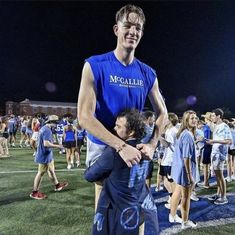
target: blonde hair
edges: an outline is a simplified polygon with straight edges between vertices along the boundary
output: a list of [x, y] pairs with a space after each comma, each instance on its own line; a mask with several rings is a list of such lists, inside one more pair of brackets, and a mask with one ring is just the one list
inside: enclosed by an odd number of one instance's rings
[[[178, 139], [180, 135], [185, 129], [189, 129], [189, 121], [190, 115], [195, 114], [196, 116], [196, 112], [192, 110], [187, 110], [189, 111], [185, 111], [183, 115], [181, 125], [177, 134], [176, 135], [176, 136]], [[196, 127], [195, 126], [192, 130], [193, 135], [195, 136]]]

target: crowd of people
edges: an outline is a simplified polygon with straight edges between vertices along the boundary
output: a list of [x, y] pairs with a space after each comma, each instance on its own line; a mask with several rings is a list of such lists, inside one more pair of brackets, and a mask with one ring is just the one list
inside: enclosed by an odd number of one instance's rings
[[[44, 126], [47, 116], [40, 114], [36, 114], [32, 117], [33, 116], [18, 116], [11, 114], [12, 115], [0, 117], [0, 157], [7, 157], [11, 156], [9, 152], [9, 147], [16, 148], [16, 147], [23, 148], [31, 148], [33, 151], [33, 156], [35, 156], [37, 152], [38, 146], [37, 148], [38, 143], [39, 133], [40, 129]], [[53, 138], [53, 143], [60, 143], [59, 154], [66, 154], [67, 165], [67, 169], [71, 169], [76, 163], [77, 168], [80, 164], [80, 157], [81, 149], [84, 144], [84, 141], [86, 141], [86, 131], [82, 129], [77, 120], [73, 118], [71, 114], [64, 114], [58, 121], [55, 126], [51, 127]]]
[[[175, 113], [168, 113], [168, 122], [160, 138], [156, 151], [158, 166], [159, 170], [158, 174], [162, 177], [164, 188], [169, 192], [169, 198], [165, 206], [169, 210], [169, 223], [181, 223], [182, 229], [191, 228], [195, 228], [197, 223], [189, 219], [190, 205], [190, 200], [200, 201], [195, 192], [196, 187], [210, 188], [209, 179], [215, 175], [217, 183], [217, 193], [208, 197], [208, 199], [217, 205], [223, 205], [229, 203], [226, 194], [226, 181], [228, 183], [235, 179], [235, 156], [234, 152], [235, 146], [235, 142], [234, 119], [229, 120], [223, 119], [223, 111], [220, 109], [216, 109], [211, 112], [207, 112], [200, 120], [195, 111], [191, 110], [184, 112], [181, 122]], [[114, 148], [106, 148], [99, 158], [85, 171], [85, 177], [89, 182], [102, 181], [104, 186], [101, 194], [96, 211], [95, 222], [93, 226], [94, 234], [97, 233], [98, 225], [103, 221], [103, 231], [112, 231], [107, 228], [108, 221], [114, 226], [120, 226], [120, 232], [123, 228], [120, 225], [120, 214], [125, 208], [129, 208], [130, 212], [135, 209], [131, 206], [137, 204], [140, 208], [135, 208], [138, 214], [145, 213], [145, 209], [144, 199], [148, 198], [148, 209], [155, 211], [155, 203], [152, 204], [152, 198], [149, 194], [148, 186], [149, 176], [152, 169], [150, 165], [151, 161], [142, 159], [139, 163], [129, 168], [127, 166]], [[146, 115], [153, 117], [155, 114], [149, 115], [150, 110], [142, 114], [142, 125], [139, 120], [138, 111], [128, 110], [118, 115], [115, 126], [115, 130], [118, 136], [129, 143], [134, 140], [134, 146], [153, 134], [153, 129], [150, 125], [146, 123]], [[227, 166], [227, 176], [224, 180], [224, 167], [225, 161]], [[142, 131], [142, 138], [136, 138], [134, 134]], [[204, 173], [204, 181], [200, 182], [200, 172]], [[181, 217], [177, 214], [177, 210], [181, 210]], [[137, 228], [142, 231], [143, 223]], [[129, 220], [129, 223], [135, 224], [138, 222]], [[131, 189], [135, 184], [135, 190]], [[148, 129], [152, 129], [150, 134]], [[158, 186], [155, 191], [159, 191]], [[133, 220], [138, 219], [133, 216]]]
[[[168, 120], [158, 142], [154, 155], [154, 159], [158, 166], [156, 191], [161, 190], [160, 185], [170, 194], [165, 206], [169, 211], [169, 223], [181, 223], [183, 229], [196, 227], [197, 224], [189, 219], [190, 205], [190, 200], [198, 201], [199, 199], [195, 193], [195, 187], [210, 189], [209, 178], [216, 176], [218, 190], [216, 194], [207, 198], [217, 205], [222, 205], [228, 203], [226, 195], [226, 183], [235, 180], [235, 119], [224, 119], [222, 109], [216, 109], [203, 115], [199, 118], [195, 112], [191, 110], [185, 112], [181, 119], [174, 113], [168, 113]], [[43, 176], [47, 172], [55, 187], [55, 191], [59, 191], [68, 186], [67, 182], [59, 183], [55, 171], [52, 148], [58, 148], [58, 153], [66, 153], [67, 170], [74, 166], [74, 158], [78, 167], [80, 163], [81, 148], [86, 140], [86, 131], [81, 128], [77, 119], [73, 120], [70, 115], [65, 114], [60, 120], [56, 115], [50, 115], [45, 118], [40, 116], [30, 117], [17, 117], [13, 115], [1, 118], [0, 125], [0, 156], [10, 153], [8, 147], [31, 147], [35, 160], [39, 164], [37, 176], [35, 176], [33, 190], [29, 197], [36, 199], [44, 199], [48, 196], [38, 190]], [[150, 191], [153, 168], [153, 161], [148, 159], [141, 159], [139, 163], [135, 164], [130, 168], [119, 155], [119, 151], [111, 147], [105, 149], [98, 159], [88, 166], [84, 177], [91, 182], [102, 181], [104, 185], [103, 192], [97, 201], [96, 220], [107, 220], [115, 226], [115, 220], [119, 221], [114, 215], [120, 218], [121, 209], [129, 208], [137, 211], [142, 214], [140, 226], [136, 226], [134, 231], [142, 231], [144, 222], [143, 218], [157, 218], [157, 209]], [[135, 146], [140, 143], [148, 143], [154, 133], [156, 114], [151, 111], [140, 112], [135, 109], [130, 109], [118, 114], [114, 128], [116, 135], [129, 144]], [[104, 213], [111, 215], [106, 219], [100, 215], [103, 209], [102, 203], [111, 205], [112, 210]], [[227, 177], [224, 178], [224, 167], [225, 161], [227, 166]], [[132, 205], [137, 201], [138, 208], [133, 209]], [[154, 230], [158, 231], [156, 223], [152, 223]], [[135, 186], [134, 193], [127, 190]], [[123, 189], [122, 195], [117, 201], [117, 197]], [[203, 176], [200, 183], [200, 171]], [[181, 217], [176, 213], [181, 210]], [[148, 198], [147, 208], [144, 206]], [[94, 232], [98, 227], [94, 225]], [[132, 224], [138, 222], [128, 221]], [[123, 230], [121, 224], [119, 230]], [[104, 228], [108, 232], [110, 228]], [[21, 134], [16, 135], [17, 131]], [[19, 138], [16, 142], [17, 135]]]

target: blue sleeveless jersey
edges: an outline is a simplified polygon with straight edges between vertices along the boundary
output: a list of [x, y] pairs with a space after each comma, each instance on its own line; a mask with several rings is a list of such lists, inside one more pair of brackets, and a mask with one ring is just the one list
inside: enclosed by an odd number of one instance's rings
[[[157, 77], [155, 71], [150, 67], [136, 59], [128, 66], [123, 65], [115, 56], [113, 51], [108, 53], [91, 57], [85, 60], [90, 64], [94, 77], [95, 87], [97, 91], [95, 116], [108, 130], [112, 130], [114, 127], [116, 118], [119, 113], [125, 109], [130, 108], [135, 108], [141, 111], [143, 110], [147, 96], [152, 88]], [[95, 137], [88, 133], [88, 138], [93, 142], [100, 144], [105, 144]]]
[[63, 135], [64, 126], [65, 126], [69, 123], [67, 121], [62, 119], [56, 126], [56, 134], [59, 135]]

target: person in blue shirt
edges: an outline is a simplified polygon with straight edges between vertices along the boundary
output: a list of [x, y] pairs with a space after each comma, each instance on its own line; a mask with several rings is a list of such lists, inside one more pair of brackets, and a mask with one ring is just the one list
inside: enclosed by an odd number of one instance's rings
[[67, 187], [68, 183], [67, 182], [61, 183], [59, 183], [57, 177], [55, 173], [55, 169], [54, 162], [52, 147], [57, 148], [61, 148], [61, 145], [55, 144], [53, 142], [52, 132], [51, 129], [56, 126], [56, 124], [59, 120], [58, 116], [54, 115], [50, 115], [46, 121], [45, 120], [45, 124], [39, 131], [39, 135], [38, 140], [37, 151], [35, 155], [35, 162], [38, 163], [38, 171], [36, 176], [35, 176], [33, 189], [31, 194], [30, 195], [31, 198], [36, 199], [45, 199], [47, 196], [43, 193], [38, 191], [44, 174], [47, 172], [49, 177], [53, 183], [55, 187], [54, 190], [56, 191], [60, 191], [66, 187]]
[[10, 138], [9, 139], [10, 146], [15, 147], [15, 136], [17, 129], [17, 122], [15, 116], [16, 115], [11, 114], [13, 115], [10, 115], [10, 117], [8, 121], [8, 130]]
[[69, 170], [74, 166], [74, 157], [75, 149], [77, 146], [77, 130], [75, 126], [70, 122], [68, 120], [68, 123], [65, 127], [64, 125], [63, 136], [63, 145], [66, 151], [67, 167], [68, 171]]
[[207, 140], [212, 138], [212, 132], [210, 127], [212, 122], [211, 121], [211, 112], [205, 112], [207, 113], [201, 116], [205, 119], [205, 124], [203, 125], [204, 139], [204, 146], [202, 150], [202, 160], [203, 166], [204, 182], [199, 182], [197, 185], [200, 187], [208, 188], [210, 187], [209, 182], [210, 167], [211, 161], [211, 157], [212, 145], [206, 143], [206, 139]]
[[75, 123], [77, 130], [77, 146], [75, 150], [76, 164], [78, 168], [80, 164], [80, 160], [81, 150], [82, 146], [83, 146], [86, 139], [86, 134], [87, 136], [86, 130], [80, 127], [82, 126], [79, 125], [79, 121], [77, 119], [76, 125]]
[[[103, 188], [99, 199], [93, 222], [93, 235], [101, 235], [114, 234], [119, 235], [123, 234], [134, 235], [138, 234], [141, 235], [145, 234], [154, 235], [159, 234], [158, 225], [157, 208], [152, 197], [149, 189], [145, 182], [148, 171], [149, 161], [142, 160], [138, 163], [129, 168], [119, 154], [119, 151], [111, 147], [106, 147], [102, 154], [84, 173], [85, 179], [91, 182], [102, 180], [104, 180]], [[121, 112], [116, 119], [115, 128], [116, 133], [125, 143], [135, 147], [140, 141], [144, 134], [144, 123], [140, 113], [136, 110], [132, 109]]]
[[[135, 56], [135, 51], [143, 35], [145, 20], [145, 16], [143, 10], [137, 6], [128, 4], [122, 7], [116, 14], [116, 22], [113, 28], [114, 33], [117, 38], [117, 45], [115, 50], [101, 55], [92, 56], [86, 60], [83, 68], [78, 99], [78, 117], [81, 127], [87, 130], [87, 155], [86, 164], [88, 166], [101, 155], [107, 145], [112, 147], [119, 151], [120, 156], [126, 163], [130, 167], [139, 162], [143, 154], [152, 159], [160, 135], [167, 119], [167, 110], [162, 96], [159, 90], [156, 72], [149, 66], [139, 60]], [[127, 108], [135, 108], [142, 112], [147, 98], [148, 96], [154, 111], [157, 115], [155, 131], [149, 143], [145, 144], [142, 143], [134, 147], [129, 144], [125, 144], [123, 140], [113, 134], [112, 131], [115, 125], [115, 121], [118, 113]], [[101, 189], [98, 185], [96, 188], [96, 199]]]
[[[58, 122], [55, 129], [56, 131], [57, 142], [62, 145], [63, 139], [63, 134], [64, 128], [68, 123], [68, 116], [65, 114], [62, 119]], [[65, 149], [63, 147], [59, 152], [60, 154], [65, 153]]]
[[[190, 199], [191, 194], [196, 178], [196, 164], [195, 141], [194, 143], [196, 129], [197, 117], [195, 112], [191, 110], [184, 112], [181, 125], [179, 130], [176, 136], [177, 137], [175, 149], [173, 159], [171, 171], [171, 176], [176, 184], [173, 194], [171, 198], [171, 210], [169, 216], [169, 222], [174, 223], [181, 223], [182, 229], [193, 228], [197, 226], [197, 224], [189, 219]], [[181, 200], [181, 211], [182, 219], [177, 215], [176, 211], [180, 200]]]

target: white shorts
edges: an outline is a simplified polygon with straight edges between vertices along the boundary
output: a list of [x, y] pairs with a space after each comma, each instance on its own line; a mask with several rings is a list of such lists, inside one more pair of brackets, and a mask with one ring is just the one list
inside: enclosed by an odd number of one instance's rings
[[33, 132], [31, 139], [37, 142], [38, 138], [39, 132]]
[[106, 147], [106, 145], [103, 145], [97, 144], [93, 142], [88, 138], [87, 139], [87, 149], [86, 162], [86, 166], [88, 167], [94, 163], [101, 155]]
[[62, 145], [63, 139], [63, 134], [61, 135], [62, 134], [57, 134], [57, 139], [58, 143]]
[[219, 170], [223, 171], [224, 167], [224, 165], [225, 161], [224, 156], [223, 156], [220, 154], [213, 154], [211, 155], [211, 159], [212, 165], [214, 170]]

